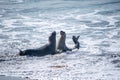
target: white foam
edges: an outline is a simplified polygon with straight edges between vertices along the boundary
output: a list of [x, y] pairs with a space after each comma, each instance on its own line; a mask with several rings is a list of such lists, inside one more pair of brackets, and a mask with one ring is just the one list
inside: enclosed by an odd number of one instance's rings
[[0, 15], [1, 18], [3, 16], [1, 15]]
[[[113, 40], [110, 44], [110, 47], [106, 48], [105, 47], [106, 51], [114, 52], [115, 53], [119, 53], [120, 51], [119, 49], [120, 47], [119, 39], [117, 42]], [[112, 43], [113, 42], [115, 43]]]
[[[37, 58], [33, 57], [29, 58], [29, 57], [25, 59], [18, 61], [14, 61], [16, 62], [9, 61], [5, 64], [0, 63], [1, 64], [3, 64], [0, 67], [1, 69], [0, 74], [3, 75], [20, 76], [25, 77], [29, 77], [30, 79], [47, 80], [48, 80], [48, 77], [50, 80], [57, 79], [63, 79], [63, 80], [67, 79], [72, 80], [76, 78], [77, 79], [96, 79], [101, 79], [101, 76], [103, 80], [104, 79], [106, 79], [106, 77], [111, 77], [111, 78], [115, 79], [115, 77], [120, 78], [118, 77], [120, 76], [113, 73], [117, 73], [120, 71], [115, 71], [113, 66], [110, 64], [108, 59], [104, 57], [94, 56], [81, 55], [77, 53], [73, 53], [75, 54], [60, 54], [53, 56], [47, 56], [39, 58], [39, 57]], [[5, 66], [9, 64], [9, 68], [8, 66]], [[112, 75], [114, 77], [112, 77], [110, 76]], [[105, 76], [102, 76], [103, 74]], [[107, 74], [112, 74], [110, 75]]]
[[[99, 15], [94, 15], [98, 12], [100, 11], [98, 10], [96, 11], [92, 12], [94, 13], [82, 14], [78, 14], [73, 16], [73, 18], [77, 19], [78, 20], [88, 20], [93, 22], [91, 23], [95, 23], [98, 22], [105, 21], [109, 22], [109, 25], [114, 25], [116, 21], [119, 21], [113, 18], [116, 16], [109, 16]], [[115, 15], [117, 16], [119, 15]]]
[[11, 2], [20, 3], [24, 2], [24, 0], [10, 0]]
[[10, 27], [14, 25], [12, 24], [18, 20], [14, 19], [11, 19], [9, 20], [4, 20], [2, 21], [2, 25], [7, 26], [5, 27]]
[[18, 14], [16, 15], [19, 16], [19, 17], [24, 19], [27, 20], [31, 20], [32, 18], [31, 17]]
[[40, 26], [47, 25], [47, 22], [25, 22], [22, 24], [29, 26]]
[[111, 38], [119, 33], [115, 30], [113, 30], [109, 31], [107, 34], [106, 32], [106, 37], [107, 35], [110, 39]]

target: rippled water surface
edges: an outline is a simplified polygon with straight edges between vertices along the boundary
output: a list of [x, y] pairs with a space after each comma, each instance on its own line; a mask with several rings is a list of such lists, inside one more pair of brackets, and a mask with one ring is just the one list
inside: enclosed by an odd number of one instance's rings
[[[120, 0], [99, 0], [101, 1], [95, 0], [0, 0], [0, 75], [13, 76], [21, 77], [25, 78], [41, 80], [97, 80], [120, 80]], [[25, 57], [27, 56], [22, 57], [17, 55], [19, 51], [18, 48], [23, 50], [31, 48], [37, 48], [47, 43], [49, 35], [53, 31], [57, 31], [57, 39], [59, 36], [59, 31], [65, 30], [67, 35], [67, 39], [66, 43], [68, 47], [73, 47], [74, 43], [72, 41], [72, 35], [81, 35], [79, 40], [81, 48], [77, 51], [64, 53], [55, 55], [49, 55], [42, 57]]]

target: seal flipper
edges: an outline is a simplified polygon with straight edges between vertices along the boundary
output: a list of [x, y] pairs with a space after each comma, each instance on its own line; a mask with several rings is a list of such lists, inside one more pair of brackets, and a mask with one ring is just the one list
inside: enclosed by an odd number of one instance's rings
[[79, 36], [75, 37], [77, 36], [75, 36], [72, 37], [74, 43], [76, 44], [80, 42], [78, 42]]
[[78, 40], [80, 36], [77, 36], [77, 42]]
[[74, 44], [75, 42], [75, 47], [73, 49], [77, 48], [78, 50], [80, 48], [80, 44], [78, 40], [80, 36], [76, 36], [78, 37], [74, 36], [72, 37]]
[[79, 42], [75, 44], [75, 48], [79, 49], [80, 47], [80, 46]]

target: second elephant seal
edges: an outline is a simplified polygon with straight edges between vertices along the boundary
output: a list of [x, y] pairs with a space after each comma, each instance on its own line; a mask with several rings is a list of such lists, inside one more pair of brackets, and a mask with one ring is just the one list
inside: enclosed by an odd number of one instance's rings
[[64, 52], [68, 51], [72, 51], [73, 50], [67, 47], [65, 41], [66, 43], [66, 33], [64, 31], [60, 31], [60, 36], [58, 40], [56, 48], [57, 48], [57, 51]]

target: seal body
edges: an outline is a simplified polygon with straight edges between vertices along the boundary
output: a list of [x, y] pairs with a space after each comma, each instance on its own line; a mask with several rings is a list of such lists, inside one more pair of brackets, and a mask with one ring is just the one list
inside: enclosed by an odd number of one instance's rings
[[53, 32], [52, 33], [49, 38], [49, 43], [39, 48], [35, 49], [29, 49], [22, 51], [19, 52], [19, 55], [22, 56], [26, 55], [31, 56], [44, 56], [49, 54], [53, 54], [52, 55], [56, 53], [56, 32], [55, 31]]
[[66, 33], [64, 31], [60, 31], [60, 36], [57, 43], [57, 47], [56, 45], [57, 50], [61, 52], [71, 51], [73, 50], [67, 47], [65, 42], [66, 40]]

